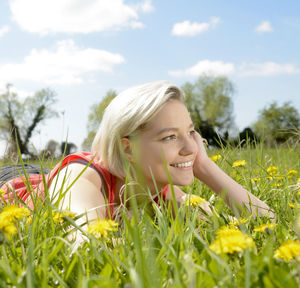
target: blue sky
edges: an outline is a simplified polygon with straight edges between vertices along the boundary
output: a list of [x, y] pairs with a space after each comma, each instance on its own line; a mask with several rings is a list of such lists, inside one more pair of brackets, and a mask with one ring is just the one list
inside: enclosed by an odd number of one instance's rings
[[[4, 0], [0, 2], [0, 92], [4, 91], [6, 83], [13, 83], [15, 91], [23, 98], [42, 88], [49, 87], [57, 92], [57, 100], [56, 109], [61, 113], [59, 118], [48, 120], [44, 126], [40, 126], [33, 139], [35, 146], [40, 150], [51, 138], [59, 142], [66, 138], [80, 146], [86, 134], [86, 126], [90, 105], [99, 102], [109, 89], [113, 89], [119, 92], [131, 86], [151, 81], [165, 79], [180, 86], [188, 81], [193, 82], [202, 74], [225, 75], [232, 81], [235, 87], [235, 93], [233, 97], [235, 120], [240, 130], [257, 120], [258, 111], [271, 102], [276, 101], [280, 104], [289, 100], [300, 112], [300, 2], [296, 0], [292, 1], [270, 1], [266, 0], [236, 1], [230, 0], [224, 1], [135, 0], [128, 1], [116, 0]], [[3, 140], [0, 144], [2, 154], [5, 144]]]

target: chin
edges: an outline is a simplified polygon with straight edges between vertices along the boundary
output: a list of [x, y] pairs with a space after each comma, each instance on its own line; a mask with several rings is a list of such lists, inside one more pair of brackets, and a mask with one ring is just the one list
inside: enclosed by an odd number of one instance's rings
[[179, 178], [181, 177], [176, 177], [172, 178], [172, 181], [174, 185], [182, 186], [186, 186], [191, 185], [194, 181], [194, 175], [190, 176], [192, 177], [185, 177]]

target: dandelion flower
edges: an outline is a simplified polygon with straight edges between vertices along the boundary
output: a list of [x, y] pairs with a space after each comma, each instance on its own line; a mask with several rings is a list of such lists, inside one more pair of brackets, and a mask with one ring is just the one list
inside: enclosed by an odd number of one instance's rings
[[267, 228], [268, 229], [273, 230], [277, 224], [275, 223], [270, 223], [266, 224], [263, 224], [253, 229], [255, 230], [252, 231], [257, 232], [265, 232]]
[[231, 227], [222, 226], [217, 232], [216, 240], [208, 247], [217, 254], [227, 253], [225, 254], [231, 254], [235, 252], [240, 252], [246, 249], [246, 248], [253, 247], [254, 243], [253, 239], [246, 234], [243, 233], [238, 229]]
[[300, 255], [300, 242], [295, 240], [288, 240], [281, 244], [281, 246], [275, 251], [274, 256], [274, 257], [278, 259], [282, 259], [287, 262], [291, 260], [296, 257], [299, 257]]
[[237, 160], [233, 162], [232, 166], [233, 168], [238, 167], [245, 167], [247, 163], [246, 164], [246, 160]]
[[251, 181], [255, 183], [260, 182], [262, 180], [259, 178], [252, 178]]
[[288, 170], [287, 177], [290, 178], [291, 178], [297, 175], [298, 173], [298, 171], [294, 170], [290, 170], [289, 172]]
[[223, 157], [219, 154], [215, 155], [214, 155], [210, 158], [215, 162], [216, 162], [222, 158]]
[[52, 214], [52, 216], [54, 223], [58, 224], [59, 223], [63, 223], [65, 220], [66, 215], [67, 217], [74, 218], [75, 216], [75, 214], [71, 212], [65, 211], [59, 212], [57, 211], [53, 211]]
[[236, 227], [240, 225], [241, 224], [243, 224], [247, 222], [249, 220], [246, 218], [241, 218], [239, 219], [235, 219], [231, 222], [229, 224], [230, 226], [234, 226]]
[[288, 203], [289, 207], [294, 208], [295, 208], [295, 205], [292, 203]]
[[273, 166], [269, 166], [267, 169], [268, 174], [274, 176], [277, 174], [278, 168], [279, 167]]
[[26, 216], [30, 215], [30, 211], [27, 208], [19, 207], [16, 205], [10, 205], [5, 207], [4, 207], [1, 213], [0, 214], [0, 230], [2, 230], [6, 236], [8, 236], [12, 234], [15, 234], [17, 231], [15, 224], [16, 221], [21, 219], [25, 217]]
[[30, 211], [26, 208], [17, 206], [18, 205], [7, 205], [9, 206], [5, 206], [0, 214], [0, 218], [1, 218], [0, 222], [2, 222], [1, 220], [5, 221], [14, 222], [23, 218], [26, 216], [30, 215]]
[[186, 206], [190, 205], [191, 206], [195, 207], [199, 206], [204, 203], [205, 203], [205, 200], [204, 199], [200, 197], [195, 195], [190, 195], [192, 196], [188, 196], [185, 203]]
[[99, 239], [103, 237], [106, 238], [108, 238], [108, 233], [112, 231], [117, 231], [118, 229], [118, 223], [112, 220], [100, 219], [98, 221], [93, 224], [89, 225], [87, 229], [87, 232]]

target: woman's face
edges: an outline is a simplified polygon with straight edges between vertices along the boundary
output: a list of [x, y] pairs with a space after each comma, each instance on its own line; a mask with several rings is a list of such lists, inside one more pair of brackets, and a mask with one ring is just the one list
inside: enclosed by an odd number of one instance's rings
[[198, 150], [196, 142], [194, 138], [195, 130], [188, 111], [183, 103], [178, 100], [170, 99], [161, 109], [147, 124], [140, 134], [139, 141], [140, 147], [137, 159], [141, 161], [140, 165], [146, 181], [149, 186], [153, 188], [153, 180], [150, 170], [152, 172], [159, 190], [169, 183], [166, 169], [168, 169], [173, 184], [181, 186], [190, 185], [193, 181], [193, 164]]

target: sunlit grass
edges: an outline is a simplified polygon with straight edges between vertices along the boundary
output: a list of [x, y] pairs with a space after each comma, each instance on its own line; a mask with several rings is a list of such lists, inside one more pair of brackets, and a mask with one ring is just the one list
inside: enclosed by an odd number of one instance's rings
[[[196, 194], [210, 202], [214, 208], [215, 214], [201, 221], [199, 215], [202, 211], [196, 206], [182, 205], [175, 216], [168, 207], [158, 207], [154, 205], [151, 214], [142, 209], [134, 210], [130, 218], [125, 210], [120, 212], [119, 224], [103, 232], [105, 237], [96, 237], [83, 231], [86, 240], [79, 243], [75, 241], [74, 231], [81, 229], [76, 223], [76, 218], [80, 216], [57, 210], [46, 197], [45, 203], [39, 203], [31, 215], [15, 221], [18, 232], [8, 236], [0, 231], [0, 287], [124, 287], [190, 287], [300, 287], [300, 268], [296, 242], [287, 242], [294, 244], [279, 251], [287, 256], [277, 257], [279, 247], [288, 240], [299, 241], [300, 233], [300, 149], [295, 147], [274, 149], [250, 148], [226, 148], [222, 150], [208, 150], [209, 156], [222, 155], [215, 158], [217, 164], [238, 182], [274, 209], [276, 216], [274, 224], [266, 217], [254, 219], [250, 214], [242, 215], [242, 219], [232, 221], [232, 213], [220, 197], [214, 195], [209, 189], [196, 180], [190, 187], [184, 187], [185, 192]], [[221, 234], [216, 232], [223, 226], [227, 226], [231, 229], [239, 229], [242, 233], [236, 233], [232, 230], [238, 237], [233, 241], [225, 242], [233, 253], [215, 253], [209, 248]], [[245, 160], [245, 165], [232, 166], [236, 160]], [[254, 245], [245, 245], [238, 239], [246, 239]], [[109, 223], [103, 223], [99, 229], [104, 229]], [[58, 213], [61, 213], [60, 221], [56, 221]], [[52, 164], [42, 165], [52, 168]], [[288, 173], [294, 169], [297, 173]], [[275, 166], [277, 169], [267, 169]]]

